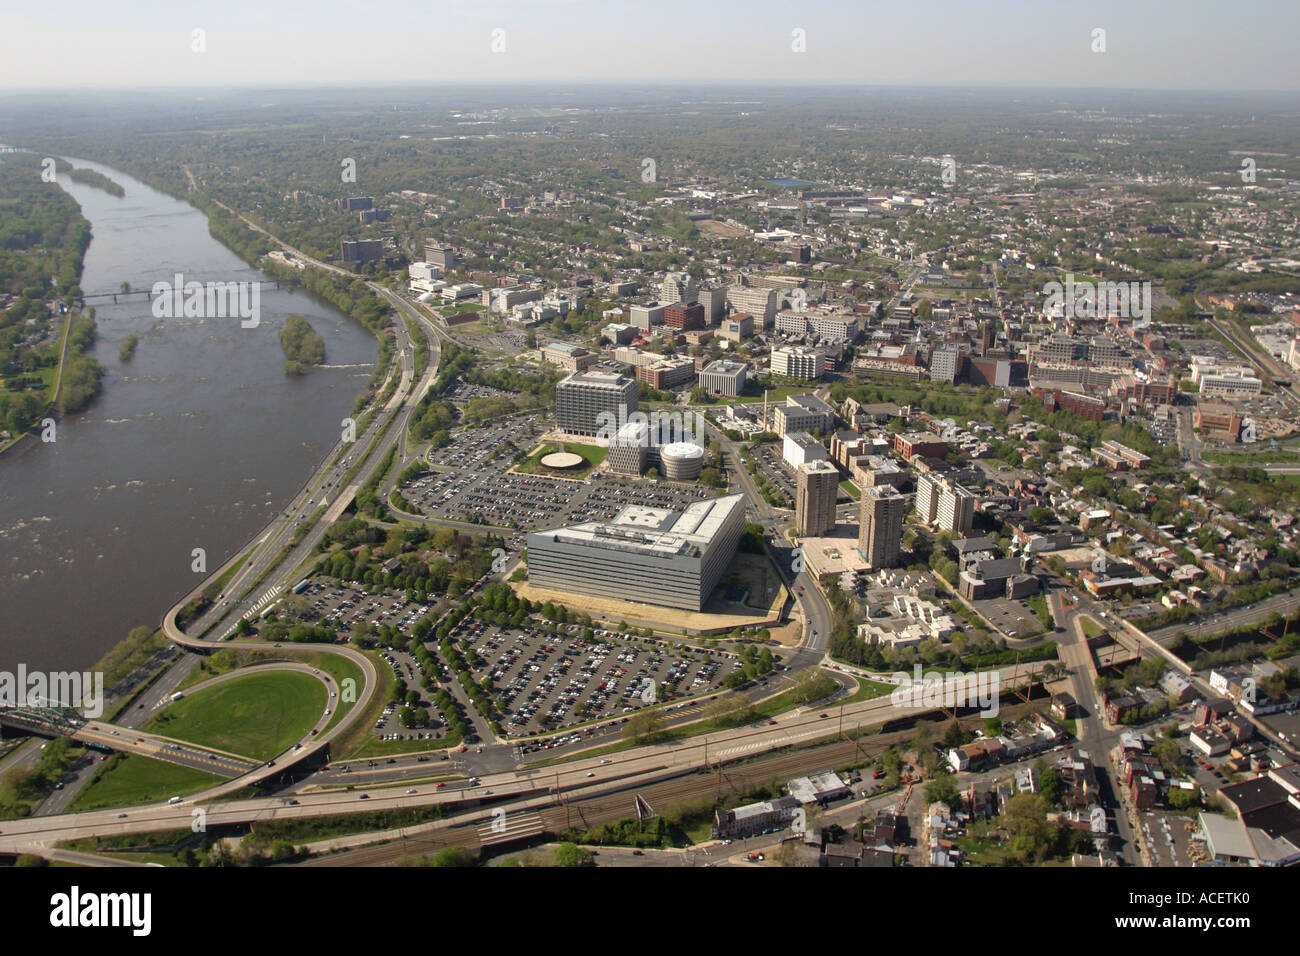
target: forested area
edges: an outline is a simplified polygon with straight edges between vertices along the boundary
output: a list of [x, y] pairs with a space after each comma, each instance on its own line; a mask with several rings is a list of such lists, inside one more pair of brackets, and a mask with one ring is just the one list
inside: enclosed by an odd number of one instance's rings
[[125, 197], [125, 191], [122, 186], [103, 174], [88, 168], [75, 168], [68, 173], [69, 178], [77, 182], [91, 186], [119, 198]]
[[[79, 283], [83, 257], [91, 237], [89, 223], [82, 217], [77, 203], [56, 184], [41, 181], [37, 158], [31, 153], [0, 154], [0, 419], [0, 428], [17, 435], [33, 425], [47, 406], [54, 381], [60, 343], [59, 326], [52, 319], [60, 303], [69, 306], [81, 295]], [[70, 406], [81, 407], [97, 391], [101, 369], [89, 357], [80, 357], [70, 370]], [[93, 336], [93, 320], [88, 320], [90, 328], [73, 327], [74, 343]]]
[[284, 327], [279, 334], [279, 339], [287, 361], [285, 367], [287, 373], [296, 374], [311, 366], [324, 362], [325, 351], [324, 340], [303, 316], [295, 313], [288, 316]]

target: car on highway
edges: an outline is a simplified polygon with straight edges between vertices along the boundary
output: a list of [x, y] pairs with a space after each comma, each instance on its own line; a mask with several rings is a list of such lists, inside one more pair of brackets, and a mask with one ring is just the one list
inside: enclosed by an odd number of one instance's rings
[[447, 785], [445, 781], [437, 782], [436, 789], [441, 789], [446, 788]]
[[359, 799], [369, 799], [369, 795], [365, 793], [363, 793], [359, 795]]

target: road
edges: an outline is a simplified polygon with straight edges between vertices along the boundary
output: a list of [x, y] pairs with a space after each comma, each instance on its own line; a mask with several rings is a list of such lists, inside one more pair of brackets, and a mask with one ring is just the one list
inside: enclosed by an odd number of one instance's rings
[[[1099, 787], [1119, 844], [1118, 855], [1126, 865], [1138, 866], [1142, 864], [1136, 833], [1121, 806], [1118, 782], [1112, 778], [1110, 755], [1118, 743], [1118, 730], [1107, 729], [1103, 719], [1104, 712], [1095, 684], [1097, 673], [1083, 624], [1086, 619], [1104, 630], [1106, 626], [1096, 605], [1083, 600], [1066, 610], [1060, 590], [1049, 594], [1049, 607], [1058, 626], [1066, 627], [1066, 636], [1058, 638], [1058, 657], [1067, 667], [1070, 693], [1079, 707], [1075, 720], [1078, 749], [1086, 752], [1096, 771]], [[1070, 595], [1076, 600], [1083, 597], [1076, 592]]]

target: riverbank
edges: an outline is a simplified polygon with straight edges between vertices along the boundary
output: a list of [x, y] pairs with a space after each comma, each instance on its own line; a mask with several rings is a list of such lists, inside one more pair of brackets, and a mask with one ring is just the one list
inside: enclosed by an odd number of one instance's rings
[[[322, 297], [274, 286], [213, 236], [203, 213], [111, 168], [77, 160], [119, 180], [127, 192], [126, 202], [61, 178], [68, 192], [43, 187], [67, 207], [59, 222], [76, 216], [72, 195], [94, 228], [76, 295], [128, 286], [146, 290], [177, 273], [236, 282], [261, 282], [261, 325], [252, 329], [222, 318], [158, 318], [142, 296], [97, 305], [98, 337], [85, 353], [106, 366], [102, 391], [85, 413], [62, 417], [55, 444], [39, 444], [39, 431], [21, 440], [5, 455], [0, 490], [0, 601], [6, 608], [6, 654], [34, 669], [82, 669], [121, 642], [134, 626], [155, 625], [166, 608], [193, 589], [197, 575], [245, 549], [294, 498], [306, 477], [333, 453], [342, 421], [365, 393], [384, 335]], [[276, 335], [286, 316], [301, 313], [324, 339], [331, 364], [302, 377], [286, 377]], [[57, 324], [45, 343], [47, 387], [54, 381], [54, 359], [61, 340]], [[121, 348], [134, 335], [139, 346], [127, 362]]]

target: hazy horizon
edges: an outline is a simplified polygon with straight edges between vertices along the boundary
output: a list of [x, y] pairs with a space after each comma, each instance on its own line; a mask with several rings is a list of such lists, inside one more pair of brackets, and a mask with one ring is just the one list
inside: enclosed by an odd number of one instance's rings
[[[1203, 92], [1300, 92], [1293, 37], [1300, 31], [1300, 5], [1284, 0], [1263, 0], [1250, 6], [1250, 17], [1210, 0], [1101, 0], [1085, 5], [1051, 6], [1029, 0], [993, 0], [981, 4], [936, 0], [921, 12], [816, 1], [797, 7], [771, 0], [703, 6], [672, 0], [652, 5], [626, 0], [396, 1], [372, 6], [354, 0], [290, 1], [272, 7], [241, 0], [220, 4], [182, 3], [164, 8], [134, 0], [109, 8], [78, 1], [62, 5], [56, 17], [41, 7], [13, 8], [0, 47], [0, 88], [6, 92], [105, 89], [331, 88], [435, 85], [602, 84], [769, 86], [966, 87]], [[1095, 52], [1097, 28], [1105, 31], [1105, 52]]]

